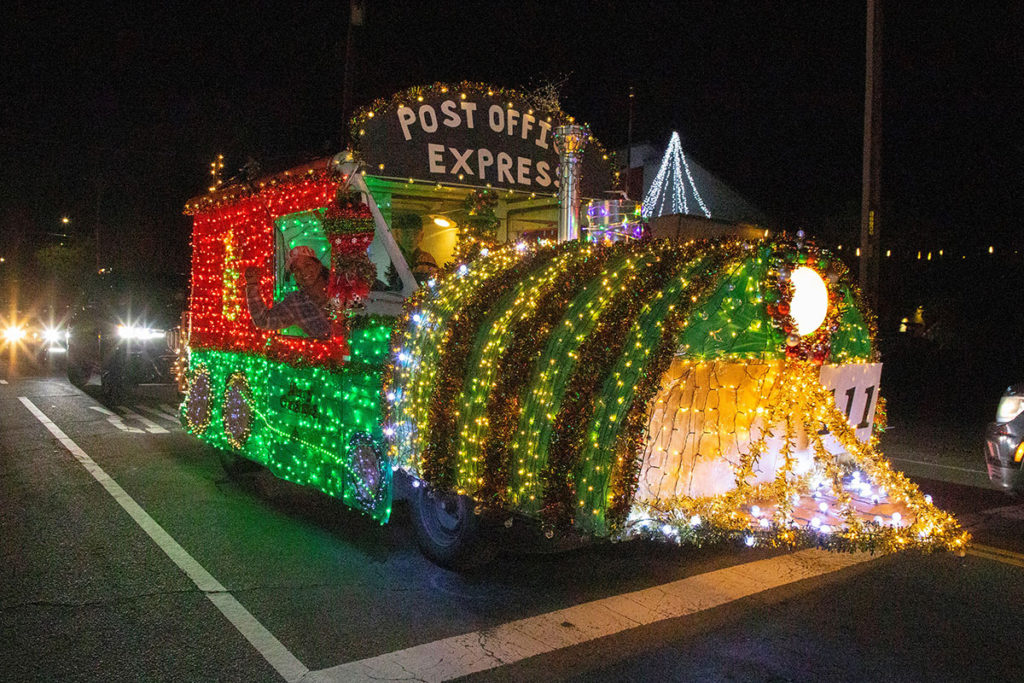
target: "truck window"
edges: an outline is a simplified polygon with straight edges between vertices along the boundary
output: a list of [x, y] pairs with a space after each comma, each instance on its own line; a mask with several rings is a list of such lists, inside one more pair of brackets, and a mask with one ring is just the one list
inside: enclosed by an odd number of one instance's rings
[[[274, 302], [279, 301], [297, 288], [294, 278], [286, 269], [287, 255], [292, 248], [299, 246], [307, 246], [312, 249], [322, 264], [330, 268], [331, 251], [329, 242], [324, 232], [321, 219], [324, 209], [305, 211], [285, 215], [275, 219], [275, 283]], [[304, 337], [305, 333], [297, 325], [281, 330], [281, 334]]]

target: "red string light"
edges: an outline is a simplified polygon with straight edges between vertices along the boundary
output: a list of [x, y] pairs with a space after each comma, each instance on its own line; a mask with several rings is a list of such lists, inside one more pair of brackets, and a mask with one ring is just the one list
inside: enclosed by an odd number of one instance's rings
[[[308, 175], [293, 183], [271, 185], [228, 204], [213, 204], [206, 210], [196, 210], [194, 217], [191, 303], [192, 321], [190, 344], [198, 348], [251, 353], [282, 361], [316, 365], [340, 364], [348, 352], [346, 336], [337, 336], [329, 341], [286, 336], [256, 328], [249, 315], [225, 316], [224, 310], [247, 310], [243, 287], [225, 287], [225, 272], [240, 273], [252, 265], [264, 269], [259, 291], [266, 301], [272, 298], [274, 283], [273, 269], [275, 219], [293, 213], [323, 208], [331, 204], [338, 188], [338, 181], [322, 172]], [[230, 264], [225, 238], [230, 232], [233, 236]]]

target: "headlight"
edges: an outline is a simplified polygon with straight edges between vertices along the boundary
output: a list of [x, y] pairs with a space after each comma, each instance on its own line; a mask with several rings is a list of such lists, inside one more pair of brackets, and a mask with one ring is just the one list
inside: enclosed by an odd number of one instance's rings
[[164, 337], [164, 330], [130, 325], [118, 325], [117, 330], [118, 336], [123, 339], [132, 340], [150, 340]]
[[57, 344], [66, 338], [64, 332], [56, 328], [44, 328], [42, 335], [44, 341], [50, 345]]
[[25, 328], [17, 325], [10, 325], [4, 329], [3, 334], [4, 340], [9, 343], [17, 342], [23, 339], [27, 334]]
[[1024, 411], [1024, 396], [1008, 395], [1001, 398], [996, 411], [996, 423], [1005, 423], [1013, 420]]

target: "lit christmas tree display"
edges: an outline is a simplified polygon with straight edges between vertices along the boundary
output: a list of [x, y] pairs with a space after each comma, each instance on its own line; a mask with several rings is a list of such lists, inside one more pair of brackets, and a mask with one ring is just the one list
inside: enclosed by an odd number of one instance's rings
[[678, 132], [673, 132], [668, 146], [663, 156], [659, 170], [643, 202], [641, 212], [644, 219], [673, 214], [690, 214], [690, 206], [687, 197], [687, 189], [706, 218], [711, 218], [711, 213], [702, 198], [697, 188], [682, 148]]

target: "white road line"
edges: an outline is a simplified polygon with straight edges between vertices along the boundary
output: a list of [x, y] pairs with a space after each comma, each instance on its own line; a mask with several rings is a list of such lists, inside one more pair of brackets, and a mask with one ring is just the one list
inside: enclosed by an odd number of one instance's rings
[[90, 409], [101, 413], [108, 416], [107, 421], [120, 430], [131, 433], [144, 433], [144, 430], [139, 428], [129, 426], [125, 424], [120, 416], [113, 412], [101, 406], [90, 406]]
[[147, 432], [154, 433], [161, 433], [165, 434], [169, 433], [167, 429], [147, 418], [125, 406], [118, 406], [118, 408], [122, 413], [139, 421], [145, 426]]
[[424, 681], [444, 681], [510, 664], [531, 657], [664, 620], [693, 614], [794, 582], [826, 574], [876, 558], [868, 553], [832, 553], [820, 550], [807, 550], [718, 570], [631, 593], [619, 595], [516, 621], [485, 630], [452, 637], [371, 658], [352, 662], [310, 673], [307, 680], [320, 682], [409, 680]]
[[9, 384], [8, 383], [7, 380], [1, 379], [0, 380], [0, 384], [5, 385]]
[[888, 459], [893, 462], [903, 462], [932, 467], [944, 469], [948, 469], [972, 473], [987, 474], [987, 472], [982, 470], [965, 468], [938, 464], [934, 463], [894, 457], [889, 456]]
[[968, 554], [992, 560], [1019, 567], [1024, 567], [1024, 555], [1010, 551], [980, 544], [973, 544], [967, 551]]
[[140, 404], [135, 407], [142, 411], [171, 422], [176, 425], [180, 424], [179, 418], [175, 415], [169, 414], [159, 409]]
[[26, 397], [18, 397], [22, 403], [106, 490], [165, 553], [193, 582], [280, 675], [287, 681], [299, 681], [310, 671], [289, 651], [208, 572], [157, 523], [71, 439]]

